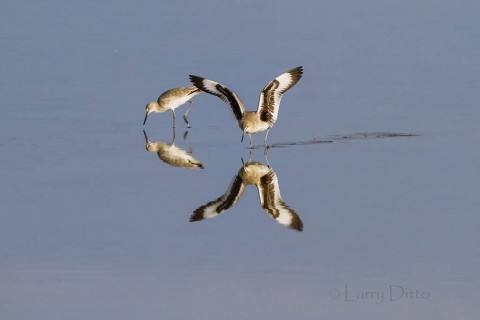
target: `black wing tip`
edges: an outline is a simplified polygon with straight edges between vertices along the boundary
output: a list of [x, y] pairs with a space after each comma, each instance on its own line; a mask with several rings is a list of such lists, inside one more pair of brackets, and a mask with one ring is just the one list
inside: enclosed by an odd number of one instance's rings
[[193, 81], [193, 79], [202, 79], [204, 78], [194, 75], [189, 75], [190, 80]]
[[191, 82], [195, 87], [201, 91], [205, 92], [209, 93], [208, 92], [205, 87], [203, 83], [203, 81], [205, 78], [193, 75], [189, 75], [189, 78]]
[[286, 91], [292, 87], [302, 78], [303, 74], [303, 66], [299, 66], [297, 67], [285, 72], [289, 74], [291, 78], [291, 82], [290, 85], [287, 90], [283, 91], [282, 93], [286, 92]]
[[193, 222], [200, 221], [205, 219], [204, 214], [205, 205], [195, 210], [192, 214], [189, 219], [189, 222]]
[[191, 169], [202, 169], [203, 171], [204, 167], [203, 164], [199, 163], [188, 162], [194, 167]]
[[200, 83], [202, 82], [204, 78], [197, 76], [193, 75], [189, 75], [189, 78], [191, 82], [195, 85], [197, 84], [195, 83]]
[[303, 223], [299, 218], [297, 222], [296, 220], [291, 226], [290, 224], [289, 228], [296, 231], [301, 232], [303, 231]]
[[202, 163], [200, 161], [200, 163], [189, 161], [191, 160], [187, 160], [193, 167], [194, 165], [194, 169], [204, 169], [204, 167]]
[[303, 66], [299, 66], [297, 67], [292, 69], [286, 72], [292, 76], [292, 77], [300, 79], [302, 77], [303, 73]]

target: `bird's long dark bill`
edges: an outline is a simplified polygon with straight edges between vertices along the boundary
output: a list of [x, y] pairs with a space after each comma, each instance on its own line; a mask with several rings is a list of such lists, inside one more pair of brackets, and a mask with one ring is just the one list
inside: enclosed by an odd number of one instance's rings
[[146, 113], [143, 124], [144, 126], [147, 120], [148, 114], [148, 113]]
[[241, 144], [242, 143], [245, 135], [245, 132], [243, 132], [241, 140]]

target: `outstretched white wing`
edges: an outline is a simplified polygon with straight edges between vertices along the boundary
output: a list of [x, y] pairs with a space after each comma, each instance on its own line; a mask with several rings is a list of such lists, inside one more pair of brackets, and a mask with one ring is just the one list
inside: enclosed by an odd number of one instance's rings
[[279, 223], [289, 228], [299, 231], [303, 231], [303, 224], [297, 213], [286, 204], [281, 197], [279, 185], [277, 177], [274, 171], [271, 169], [269, 173], [260, 178], [260, 182], [257, 186], [262, 207], [267, 213]]
[[276, 78], [266, 85], [262, 92], [261, 92], [257, 111], [260, 115], [260, 119], [269, 123], [271, 127], [275, 123], [278, 116], [279, 108], [283, 94], [297, 83], [303, 75], [303, 69], [301, 65], [284, 73]]
[[204, 220], [202, 219], [212, 218], [217, 216], [224, 211], [227, 210], [235, 204], [242, 195], [245, 189], [245, 185], [241, 176], [237, 175], [233, 179], [230, 185], [225, 193], [221, 196], [215, 200], [208, 203], [196, 209], [193, 213], [190, 218], [190, 222]]
[[204, 78], [192, 75], [189, 75], [190, 79], [193, 84], [199, 89], [207, 93], [214, 95], [218, 97], [226, 103], [231, 109], [235, 117], [238, 121], [241, 120], [242, 116], [245, 111], [244, 104], [236, 94], [226, 87], [214, 81]]

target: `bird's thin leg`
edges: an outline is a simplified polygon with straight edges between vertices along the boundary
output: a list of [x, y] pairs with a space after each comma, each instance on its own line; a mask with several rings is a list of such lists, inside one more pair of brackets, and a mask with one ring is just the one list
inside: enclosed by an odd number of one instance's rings
[[193, 150], [191, 146], [188, 141], [188, 130], [185, 130], [183, 138], [184, 138], [184, 141], [187, 146], [188, 146], [189, 150], [188, 152], [189, 154], [193, 152]]
[[176, 133], [175, 126], [172, 127], [172, 133], [173, 131], [172, 136], [172, 145], [175, 145], [176, 137]]
[[145, 130], [143, 130], [145, 141], [148, 145], [148, 141], [149, 143], [147, 135], [145, 131]]
[[250, 140], [250, 147], [248, 148], [252, 149], [253, 147], [252, 137], [250, 133], [248, 133]]
[[193, 103], [190, 99], [189, 104], [190, 102], [189, 106], [183, 116], [183, 118], [186, 124], [187, 124], [187, 128], [191, 128], [191, 126], [189, 124], [187, 117], [188, 112], [189, 112], [193, 105]]
[[267, 164], [269, 168], [270, 166], [270, 165], [268, 161], [267, 153], [269, 149], [270, 148], [264, 148], [264, 156]]
[[265, 134], [264, 145], [265, 148], [269, 148], [269, 145], [268, 147], [266, 140], [267, 142], [267, 139], [270, 128], [268, 128], [267, 131], [266, 136]]
[[176, 115], [174, 109], [170, 109], [172, 110], [173, 118], [173, 127], [175, 128], [176, 127], [175, 122], [176, 124]]

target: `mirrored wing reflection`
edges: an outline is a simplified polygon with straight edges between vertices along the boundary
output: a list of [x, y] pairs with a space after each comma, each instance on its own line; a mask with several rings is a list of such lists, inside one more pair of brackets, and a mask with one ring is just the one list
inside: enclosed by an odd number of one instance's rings
[[226, 191], [222, 196], [196, 209], [190, 217], [190, 222], [192, 222], [215, 217], [232, 207], [242, 196], [247, 185], [255, 185], [258, 191], [261, 205], [265, 212], [278, 222], [286, 227], [299, 231], [303, 231], [303, 224], [300, 218], [295, 211], [288, 206], [282, 199], [277, 175], [271, 167], [258, 162], [249, 161], [248, 163], [242, 165]]
[[178, 147], [175, 144], [175, 128], [173, 128], [173, 134], [172, 143], [168, 143], [163, 141], [157, 141], [153, 142], [149, 141], [145, 130], [143, 130], [144, 135], [146, 144], [146, 150], [149, 152], [156, 152], [160, 160], [171, 166], [175, 167], [191, 169], [204, 169], [203, 165], [200, 160], [194, 158], [191, 154], [193, 150], [187, 140], [188, 135], [188, 131], [185, 131], [184, 136], [184, 142], [188, 147], [188, 151]]

